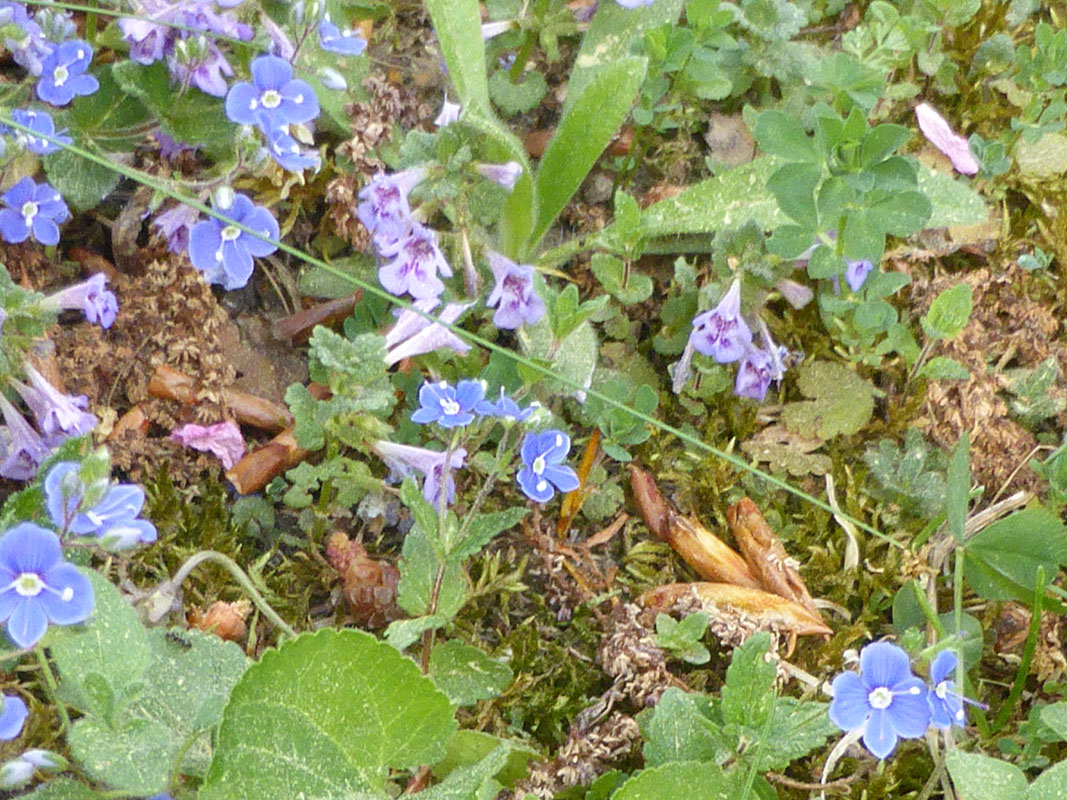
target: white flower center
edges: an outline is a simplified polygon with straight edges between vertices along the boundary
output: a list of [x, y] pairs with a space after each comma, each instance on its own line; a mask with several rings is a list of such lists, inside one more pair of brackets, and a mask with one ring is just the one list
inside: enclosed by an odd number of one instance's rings
[[282, 103], [282, 96], [275, 90], [265, 90], [261, 96], [260, 101], [265, 108], [272, 109], [276, 108]]
[[21, 207], [21, 213], [27, 227], [30, 227], [39, 210], [36, 202], [28, 201]]
[[531, 465], [531, 470], [537, 475], [543, 474], [546, 466], [546, 462], [544, 456], [537, 456]]
[[222, 229], [220, 236], [223, 242], [233, 241], [239, 238], [242, 232], [240, 229], [233, 225], [229, 225]]
[[63, 85], [69, 77], [69, 71], [67, 67], [59, 64], [53, 71], [53, 82], [58, 87]]
[[936, 687], [934, 691], [936, 696], [944, 701], [946, 699], [948, 692], [948, 681], [941, 681]]
[[33, 597], [38, 595], [46, 587], [42, 579], [35, 573], [21, 573], [16, 579], [14, 583], [14, 587], [17, 593], [24, 597]]
[[893, 698], [893, 694], [889, 688], [885, 687], [878, 687], [869, 693], [868, 700], [871, 707], [875, 709], [883, 709], [887, 708], [891, 705]]
[[461, 409], [459, 404], [456, 400], [445, 398], [441, 400], [440, 405], [443, 413], [448, 416], [459, 414]]

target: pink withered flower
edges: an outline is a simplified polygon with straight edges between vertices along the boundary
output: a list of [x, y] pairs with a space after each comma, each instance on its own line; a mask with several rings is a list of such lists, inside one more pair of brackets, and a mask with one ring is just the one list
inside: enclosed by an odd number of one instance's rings
[[922, 103], [916, 107], [915, 112], [919, 127], [925, 137], [940, 151], [949, 158], [955, 170], [963, 174], [972, 175], [978, 172], [980, 167], [969, 147], [967, 140], [953, 131], [947, 120], [928, 104]]
[[230, 469], [243, 457], [246, 448], [240, 429], [237, 424], [231, 421], [226, 421], [208, 426], [187, 424], [172, 431], [170, 438], [185, 446], [199, 451], [212, 453], [219, 459], [225, 469]]

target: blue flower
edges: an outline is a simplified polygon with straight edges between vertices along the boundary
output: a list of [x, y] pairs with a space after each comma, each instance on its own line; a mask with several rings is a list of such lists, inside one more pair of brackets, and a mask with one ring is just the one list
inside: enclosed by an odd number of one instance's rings
[[11, 740], [18, 736], [28, 715], [28, 710], [24, 702], [20, 697], [13, 695], [2, 695], [3, 705], [0, 714], [0, 740]]
[[557, 489], [562, 492], [576, 491], [580, 484], [577, 474], [571, 467], [562, 464], [570, 451], [570, 438], [559, 430], [548, 430], [539, 434], [527, 433], [524, 438], [520, 453], [524, 465], [515, 476], [524, 494], [535, 502], [544, 503], [551, 499]]
[[864, 744], [870, 752], [880, 759], [887, 757], [895, 748], [898, 738], [917, 738], [923, 736], [929, 725], [931, 715], [925, 683], [911, 673], [907, 653], [893, 643], [877, 642], [866, 646], [860, 654], [861, 673], [847, 671], [837, 676], [832, 683], [833, 699], [829, 709], [830, 719], [845, 731], [861, 730]]
[[957, 662], [956, 654], [950, 650], [942, 650], [935, 658], [930, 667], [930, 681], [932, 686], [927, 695], [931, 717], [930, 722], [937, 727], [946, 729], [954, 725], [965, 725], [966, 718], [961, 696], [954, 691], [955, 683], [950, 677], [954, 672]]
[[523, 409], [519, 407], [515, 400], [508, 396], [502, 386], [497, 402], [492, 402], [486, 399], [478, 402], [475, 407], [475, 412], [482, 416], [497, 417], [506, 421], [511, 420], [519, 422], [523, 422], [535, 411], [539, 404], [535, 402]]
[[28, 175], [19, 181], [0, 198], [7, 207], [0, 211], [0, 234], [6, 242], [13, 244], [23, 242], [32, 233], [35, 240], [46, 245], [56, 245], [59, 241], [58, 224], [66, 221], [70, 216], [69, 210], [61, 195], [47, 183], [37, 184]]
[[[29, 128], [36, 134], [50, 137], [64, 144], [71, 144], [72, 140], [64, 131], [56, 132], [54, 122], [48, 113], [41, 111], [17, 109], [11, 112], [13, 121]], [[62, 149], [59, 145], [38, 136], [19, 131], [16, 139], [21, 143], [31, 152], [38, 155], [46, 155], [56, 152]]]
[[484, 397], [485, 386], [482, 382], [473, 380], [463, 380], [454, 388], [444, 381], [437, 383], [424, 383], [419, 392], [420, 407], [412, 415], [411, 420], [420, 424], [436, 423], [445, 428], [461, 427], [470, 424], [475, 418], [474, 408]]
[[146, 495], [141, 487], [130, 484], [120, 484], [108, 487], [99, 502], [91, 508], [82, 508], [86, 488], [79, 474], [80, 465], [76, 462], [59, 462], [52, 467], [44, 481], [46, 506], [54, 524], [62, 530], [79, 535], [95, 535], [105, 547], [116, 550], [125, 549], [139, 543], [149, 543], [157, 539], [157, 531], [152, 523], [137, 518], [143, 507]]
[[537, 293], [534, 284], [535, 268], [529, 265], [520, 265], [493, 251], [488, 251], [488, 260], [496, 282], [492, 292], [486, 301], [486, 307], [497, 307], [492, 322], [500, 329], [518, 329], [523, 323], [534, 324], [544, 316], [546, 308], [544, 302]]
[[873, 263], [869, 260], [851, 260], [846, 262], [846, 270], [845, 275], [846, 281], [853, 292], [859, 292], [865, 282], [868, 275], [873, 270]]
[[[261, 257], [274, 253], [278, 246], [246, 233], [236, 226], [213, 217], [199, 222], [191, 230], [189, 240], [189, 257], [194, 267], [201, 271], [209, 282], [219, 284], [228, 290], [240, 288], [247, 284], [253, 269], [253, 257]], [[244, 194], [236, 194], [230, 206], [219, 208], [227, 217], [276, 241], [280, 234], [277, 222], [266, 208], [257, 206]]]
[[316, 151], [302, 149], [297, 141], [289, 134], [287, 126], [273, 129], [266, 132], [268, 140], [268, 151], [272, 157], [282, 168], [292, 172], [301, 172], [309, 167], [317, 169], [320, 165], [320, 157]]
[[357, 31], [351, 30], [340, 31], [339, 27], [327, 19], [323, 19], [319, 26], [319, 41], [322, 49], [342, 55], [360, 56], [366, 48], [367, 42]]
[[752, 341], [751, 330], [740, 314], [740, 283], [736, 279], [715, 308], [698, 315], [692, 322], [693, 329], [689, 341], [698, 352], [713, 358], [719, 363], [729, 363], [741, 359]]
[[55, 106], [65, 106], [76, 96], [91, 95], [99, 89], [99, 83], [95, 77], [86, 73], [93, 56], [92, 47], [86, 42], [79, 40], [72, 40], [59, 45], [43, 60], [41, 77], [36, 87], [38, 98]]
[[0, 622], [6, 622], [8, 637], [21, 648], [31, 648], [42, 638], [49, 624], [70, 625], [84, 621], [94, 609], [95, 599], [91, 583], [75, 566], [64, 561], [58, 537], [53, 532], [27, 522], [18, 525], [6, 532], [0, 540]]
[[319, 115], [319, 104], [313, 88], [307, 82], [292, 78], [292, 68], [289, 62], [275, 56], [266, 55], [254, 59], [250, 66], [253, 82], [238, 82], [231, 87], [225, 101], [226, 113], [230, 120], [239, 124], [257, 125], [267, 134], [273, 129], [291, 124], [307, 122]]

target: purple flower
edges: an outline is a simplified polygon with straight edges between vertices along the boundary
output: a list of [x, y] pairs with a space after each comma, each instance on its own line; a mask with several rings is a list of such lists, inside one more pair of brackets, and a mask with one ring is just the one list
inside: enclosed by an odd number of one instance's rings
[[516, 181], [522, 175], [523, 169], [519, 162], [511, 161], [503, 164], [496, 164], [480, 163], [475, 165], [475, 170], [483, 177], [497, 184], [509, 192], [513, 190]]
[[736, 279], [715, 308], [704, 312], [693, 319], [690, 341], [696, 351], [713, 358], [719, 363], [729, 363], [741, 359], [752, 340], [751, 330], [740, 314], [740, 282]]
[[656, 0], [615, 0], [621, 6], [628, 9], [633, 9], [644, 6], [651, 6]]
[[932, 687], [927, 695], [930, 713], [930, 722], [938, 728], [947, 729], [954, 724], [963, 726], [967, 720], [961, 696], [953, 690], [956, 682], [949, 677], [955, 672], [957, 661], [956, 654], [950, 650], [942, 650], [936, 656], [930, 667], [930, 680]]
[[313, 88], [307, 82], [292, 78], [292, 66], [282, 58], [266, 55], [254, 59], [250, 65], [253, 83], [241, 82], [232, 85], [226, 98], [226, 113], [230, 120], [239, 124], [257, 125], [266, 133], [282, 126], [310, 121], [319, 115], [319, 104]]
[[861, 672], [846, 671], [835, 678], [832, 684], [833, 700], [829, 709], [830, 719], [844, 731], [862, 730], [863, 743], [870, 752], [880, 759], [887, 757], [895, 748], [898, 738], [917, 738], [924, 735], [929, 725], [930, 715], [925, 684], [911, 673], [907, 653], [899, 647], [889, 642], [875, 642], [864, 647], [860, 655]]
[[318, 168], [321, 162], [318, 153], [312, 150], [303, 150], [299, 144], [288, 132], [288, 126], [283, 126], [266, 131], [268, 142], [268, 151], [272, 157], [282, 168], [292, 172], [301, 172], [308, 168]]
[[425, 476], [423, 487], [423, 497], [440, 512], [443, 499], [445, 504], [452, 503], [455, 495], [455, 483], [451, 473], [464, 467], [467, 454], [465, 448], [458, 448], [452, 452], [449, 462], [449, 476], [442, 493], [442, 483], [447, 453], [379, 440], [372, 445], [372, 449], [381, 457], [395, 474], [400, 477], [410, 475], [412, 470], [417, 470]]
[[188, 250], [190, 232], [199, 219], [200, 212], [184, 203], [179, 203], [156, 217], [152, 224], [167, 241], [167, 249], [173, 253], [182, 253]]
[[[0, 4], [0, 26], [4, 29], [5, 35], [3, 42], [4, 47], [11, 52], [14, 61], [35, 77], [41, 75], [43, 60], [55, 49], [55, 44], [49, 41], [40, 25], [30, 17], [24, 5], [20, 3], [6, 2]], [[22, 34], [16, 37], [15, 32]]]
[[851, 260], [846, 262], [846, 270], [845, 275], [846, 281], [853, 292], [859, 292], [865, 282], [868, 275], [873, 268], [873, 263], [869, 260]]
[[[472, 347], [444, 326], [454, 324], [462, 312], [473, 304], [448, 303], [435, 321], [408, 309], [400, 310], [396, 323], [386, 336], [387, 353], [385, 363], [390, 366], [406, 358], [410, 358], [444, 348], [449, 348], [461, 355], [468, 352]], [[438, 297], [414, 301], [414, 308], [428, 313], [440, 304]]]
[[268, 51], [270, 55], [276, 56], [290, 63], [297, 53], [294, 44], [282, 28], [267, 14], [260, 13], [260, 23], [265, 29], [269, 39]]
[[484, 398], [485, 386], [481, 381], [471, 380], [462, 380], [454, 388], [446, 382], [433, 383], [427, 382], [422, 385], [419, 392], [420, 408], [413, 413], [411, 419], [418, 424], [436, 423], [444, 428], [464, 427], [475, 419], [474, 408]]
[[204, 33], [194, 36], [178, 38], [166, 56], [168, 68], [173, 79], [183, 87], [192, 85], [209, 95], [220, 97], [225, 96], [227, 92], [226, 78], [234, 74], [233, 68], [217, 46]]
[[239, 425], [231, 421], [224, 421], [208, 426], [203, 426], [190, 423], [173, 430], [170, 437], [184, 446], [200, 451], [211, 452], [219, 459], [225, 469], [229, 470], [245, 455], [246, 447]]
[[0, 412], [4, 416], [6, 424], [0, 444], [0, 451], [3, 455], [3, 459], [0, 463], [0, 476], [14, 480], [28, 481], [34, 477], [40, 464], [48, 455], [49, 449], [37, 431], [33, 429], [18, 410], [0, 392]]
[[245, 232], [228, 220], [238, 223], [272, 240], [278, 240], [280, 231], [277, 222], [266, 208], [256, 205], [244, 194], [236, 194], [228, 207], [218, 207], [228, 217], [227, 221], [213, 218], [199, 222], [191, 230], [189, 242], [189, 256], [193, 265], [202, 272], [208, 282], [220, 284], [227, 290], [241, 288], [247, 284], [253, 269], [253, 257], [263, 257], [276, 251], [276, 244], [262, 240]]
[[773, 361], [771, 355], [758, 347], [750, 346], [746, 351], [737, 371], [734, 391], [737, 396], [749, 398], [759, 401], [763, 400], [771, 382], [774, 378]]
[[[110, 328], [116, 318], [118, 307], [117, 300], [114, 294], [106, 289], [106, 276], [101, 273], [96, 273], [86, 280], [63, 289], [46, 298], [43, 305], [48, 308], [58, 310], [81, 310], [90, 324], [98, 324], [105, 329]], [[0, 211], [0, 231], [3, 231], [3, 217], [4, 211]]]
[[24, 702], [20, 697], [13, 695], [2, 695], [3, 706], [0, 712], [0, 740], [10, 740], [16, 738], [21, 731], [28, 714], [28, 710]]
[[164, 159], [172, 161], [183, 152], [195, 152], [197, 146], [178, 141], [172, 137], [158, 130], [153, 133], [153, 137], [157, 143], [159, 147], [160, 156]]
[[93, 56], [92, 47], [86, 42], [79, 40], [72, 40], [59, 45], [43, 60], [41, 76], [36, 88], [38, 96], [41, 100], [57, 106], [67, 105], [76, 96], [91, 95], [99, 89], [99, 83], [95, 77], [86, 73]]
[[70, 216], [68, 208], [62, 197], [48, 183], [36, 184], [28, 175], [19, 181], [0, 198], [7, 207], [0, 211], [0, 236], [9, 243], [21, 243], [32, 233], [34, 239], [44, 245], [56, 245], [59, 241], [58, 224], [67, 220]]
[[551, 499], [557, 489], [562, 492], [576, 491], [580, 484], [577, 474], [572, 468], [563, 464], [570, 450], [570, 438], [559, 430], [548, 430], [539, 434], [527, 433], [524, 437], [520, 453], [523, 465], [516, 475], [516, 479], [525, 496], [539, 503], [544, 503]]
[[501, 418], [506, 421], [524, 422], [540, 405], [535, 402], [523, 409], [519, 407], [515, 400], [507, 395], [503, 387], [501, 387], [498, 399], [494, 403], [487, 399], [479, 401], [475, 406], [475, 413], [484, 416]]
[[487, 307], [498, 306], [493, 318], [493, 324], [502, 329], [517, 329], [524, 323], [533, 324], [539, 321], [545, 314], [545, 304], [536, 292], [533, 283], [535, 268], [529, 265], [520, 265], [493, 251], [488, 251], [488, 259], [496, 282], [493, 290], [486, 302]]
[[441, 110], [434, 121], [435, 126], [440, 127], [444, 127], [458, 120], [460, 116], [461, 108], [460, 104], [449, 102], [446, 90]]
[[28, 362], [23, 365], [31, 386], [13, 381], [15, 387], [28, 407], [32, 410], [36, 418], [38, 427], [49, 444], [57, 445], [69, 437], [86, 435], [98, 425], [98, 418], [85, 410], [88, 406], [88, 399], [83, 395], [76, 396], [63, 394], [56, 389]]
[[144, 65], [149, 65], [163, 58], [171, 29], [166, 25], [160, 24], [144, 19], [121, 18], [118, 23], [124, 38], [129, 45], [129, 56], [131, 60]]
[[444, 284], [437, 276], [438, 272], [447, 277], [451, 277], [453, 273], [438, 245], [436, 233], [418, 223], [412, 223], [409, 234], [390, 245], [380, 247], [380, 254], [394, 259], [379, 269], [379, 279], [383, 287], [392, 294], [399, 296], [408, 291], [416, 300], [438, 296], [444, 291]]
[[6, 622], [8, 637], [21, 648], [31, 648], [43, 637], [49, 624], [70, 625], [84, 621], [93, 610], [95, 603], [94, 592], [88, 579], [73, 565], [63, 561], [60, 543], [56, 534], [32, 523], [24, 522], [7, 531], [0, 539], [0, 622]]
[[408, 200], [409, 193], [426, 175], [426, 168], [417, 167], [391, 175], [380, 173], [373, 178], [371, 182], [360, 190], [358, 197], [360, 202], [357, 208], [357, 216], [372, 235], [381, 235], [387, 238], [400, 238], [411, 226], [411, 211]]
[[322, 49], [328, 51], [342, 55], [351, 56], [360, 56], [367, 47], [367, 42], [358, 31], [350, 30], [341, 31], [338, 27], [326, 18], [319, 24], [319, 42]]
[[130, 484], [109, 485], [98, 503], [89, 509], [83, 508], [86, 488], [79, 474], [80, 465], [76, 462], [59, 462], [51, 468], [43, 483], [47, 510], [55, 525], [62, 530], [79, 535], [95, 535], [104, 547], [115, 550], [126, 549], [138, 543], [147, 543], [157, 540], [157, 531], [152, 523], [137, 518], [146, 500], [142, 487]]
[[17, 132], [17, 140], [31, 152], [37, 155], [47, 155], [58, 151], [62, 148], [57, 144], [42, 138], [41, 135], [49, 137], [63, 144], [71, 144], [72, 140], [64, 131], [56, 132], [54, 122], [48, 112], [17, 109], [12, 112], [12, 121], [31, 129], [35, 135], [21, 131]]
[[980, 166], [971, 151], [967, 140], [953, 131], [947, 120], [928, 104], [922, 103], [915, 108], [916, 118], [920, 129], [925, 137], [940, 151], [949, 158], [954, 169], [962, 174], [973, 175], [979, 171]]

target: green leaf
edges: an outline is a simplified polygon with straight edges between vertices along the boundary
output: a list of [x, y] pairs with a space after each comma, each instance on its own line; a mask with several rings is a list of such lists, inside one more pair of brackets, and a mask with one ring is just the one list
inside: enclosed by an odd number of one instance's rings
[[461, 766], [452, 771], [444, 781], [420, 792], [423, 800], [483, 800], [499, 794], [500, 785], [492, 778], [507, 765], [513, 749], [511, 743], [502, 739], [496, 748], [475, 764]]
[[779, 168], [768, 180], [767, 188], [776, 198], [783, 213], [802, 226], [814, 231], [818, 225], [818, 214], [815, 201], [814, 193], [822, 177], [822, 170], [819, 165], [808, 163], [788, 163]]
[[462, 766], [474, 764], [489, 754], [503, 742], [507, 742], [511, 747], [511, 753], [505, 766], [495, 776], [504, 786], [510, 786], [525, 777], [528, 771], [526, 766], [529, 761], [541, 755], [535, 750], [531, 749], [527, 743], [508, 739], [503, 739], [481, 731], [465, 729], [459, 731], [449, 740], [445, 757], [431, 766], [433, 774], [439, 779], [445, 778], [454, 770]]
[[739, 787], [724, 774], [721, 767], [713, 763], [689, 761], [669, 763], [642, 771], [625, 782], [612, 796], [612, 800], [663, 800], [667, 798], [684, 798], [688, 800], [736, 800], [740, 795]]
[[813, 279], [825, 279], [843, 275], [847, 266], [843, 258], [837, 255], [832, 248], [826, 245], [820, 245], [813, 253], [807, 264], [807, 272], [809, 277]]
[[23, 796], [34, 800], [104, 800], [113, 796], [109, 793], [96, 792], [83, 783], [66, 778], [61, 777], [50, 780], [46, 783], [39, 786], [32, 792]]
[[471, 705], [478, 701], [499, 696], [512, 680], [513, 674], [509, 666], [491, 657], [479, 648], [454, 640], [438, 643], [432, 650], [430, 656], [429, 674], [438, 688], [445, 692], [453, 703], [460, 706]]
[[1043, 707], [1040, 711], [1040, 717], [1042, 722], [1049, 727], [1054, 730], [1061, 740], [1067, 740], [1067, 701], [1062, 700]]
[[753, 128], [753, 136], [760, 147], [767, 154], [779, 157], [788, 161], [818, 164], [821, 160], [810, 137], [799, 120], [794, 116], [772, 108], [760, 114]]
[[469, 522], [466, 535], [457, 545], [453, 552], [448, 554], [452, 561], [460, 562], [477, 554], [496, 536], [511, 529], [521, 521], [530, 512], [528, 508], [513, 507], [503, 511], [477, 515]]
[[113, 789], [141, 796], [153, 795], [165, 790], [172, 766], [173, 754], [181, 745], [164, 726], [150, 720], [135, 719], [117, 730], [92, 716], [77, 721], [73, 726], [68, 739], [73, 760], [79, 764], [91, 778], [109, 785]]
[[776, 701], [769, 724], [757, 730], [749, 728], [749, 733], [757, 737], [767, 730], [767, 736], [756, 745], [750, 746], [746, 754], [758, 759], [757, 768], [759, 772], [784, 769], [792, 762], [823, 746], [828, 739], [840, 735], [840, 729], [830, 721], [828, 714], [829, 703], [803, 701], [790, 697], [781, 697]]
[[865, 137], [860, 149], [860, 164], [864, 167], [869, 167], [881, 162], [909, 140], [912, 135], [911, 130], [904, 126], [892, 124], [881, 124], [870, 130]]
[[534, 247], [570, 200], [619, 128], [631, 106], [647, 70], [647, 59], [633, 56], [620, 58], [597, 69], [593, 79], [567, 107], [541, 160], [536, 179], [536, 192], [539, 199], [538, 219], [531, 236], [530, 247]]
[[77, 144], [108, 153], [130, 152], [142, 143], [147, 122], [152, 118], [149, 111], [139, 99], [123, 90], [116, 81], [112, 73], [114, 64], [94, 72], [100, 84], [98, 91], [88, 96], [79, 96], [75, 98], [69, 112], [64, 117], [58, 117], [57, 129], [63, 125], [69, 125], [71, 134]]
[[722, 690], [722, 715], [726, 722], [760, 729], [775, 705], [775, 695], [773, 687], [776, 668], [773, 662], [768, 662], [765, 657], [770, 645], [770, 634], [763, 631], [751, 635], [740, 647], [735, 648]]
[[816, 361], [804, 364], [798, 372], [797, 386], [804, 395], [812, 400], [787, 403], [783, 408], [782, 419], [789, 430], [810, 437], [814, 435], [821, 439], [829, 439], [839, 435], [850, 435], [858, 432], [869, 421], [874, 409], [873, 397], [875, 390], [872, 385], [845, 366], [835, 362]]
[[966, 380], [970, 378], [970, 372], [963, 364], [949, 357], [939, 356], [931, 359], [919, 370], [919, 375], [934, 380]]
[[543, 76], [538, 72], [524, 72], [520, 83], [511, 83], [508, 70], [498, 69], [489, 80], [489, 89], [493, 102], [505, 116], [512, 116], [530, 111], [540, 104], [547, 91], [547, 84]]
[[1028, 603], [1032, 602], [1036, 584], [1035, 576], [1038, 567], [1043, 567], [1046, 575], [1055, 575], [1061, 564], [1067, 563], [1067, 529], [1055, 514], [1040, 506], [1021, 510], [992, 524], [969, 539], [965, 553], [965, 576], [967, 585], [984, 598], [994, 600], [1016, 599]]
[[651, 720], [642, 728], [646, 741], [642, 750], [647, 766], [654, 767], [672, 762], [687, 761], [720, 762], [732, 754], [733, 749], [719, 727], [712, 719], [709, 699], [703, 695], [683, 691], [675, 687], [669, 687], [663, 694], [656, 706]]
[[932, 208], [930, 217], [926, 223], [926, 228], [936, 228], [963, 225], [977, 224], [986, 221], [989, 215], [989, 210], [981, 196], [966, 182], [954, 179], [951, 175], [920, 166], [918, 173], [918, 188], [929, 200]]
[[439, 759], [456, 727], [449, 699], [422, 675], [414, 662], [369, 634], [349, 629], [304, 634], [264, 654], [260, 662], [252, 666], [233, 689], [218, 734], [217, 749], [200, 796], [204, 798], [243, 800], [254, 797], [356, 798], [364, 796], [383, 797], [383, 784], [389, 769], [410, 769]]
[[1027, 795], [1028, 786], [1024, 773], [1015, 765], [977, 753], [967, 753], [955, 748], [946, 755], [946, 765], [959, 795], [967, 800], [1023, 800]]
[[91, 676], [103, 679], [110, 688], [117, 709], [121, 709], [141, 687], [140, 682], [153, 657], [147, 634], [136, 613], [115, 585], [93, 570], [84, 570], [93, 586], [96, 601], [94, 610], [86, 625], [78, 629], [58, 631], [54, 628], [46, 635], [45, 643], [50, 649], [61, 678], [61, 690], [70, 703], [80, 710], [108, 719], [110, 709], [101, 709], [89, 703], [86, 688]]
[[969, 433], [965, 430], [962, 434], [953, 452], [947, 472], [946, 513], [948, 527], [957, 543], [963, 544], [965, 537], [965, 528], [969, 507], [969, 497], [971, 478]]
[[1030, 785], [1025, 800], [1063, 800], [1067, 795], [1067, 762], [1062, 761], [1048, 767]]
[[88, 160], [67, 150], [62, 150], [43, 157], [44, 170], [49, 182], [63, 197], [74, 212], [86, 211], [95, 207], [117, 187], [121, 176], [117, 171]]
[[[620, 259], [607, 253], [594, 253], [591, 258], [590, 268], [604, 289], [624, 305], [629, 305], [642, 302], [650, 297], [654, 288], [652, 280], [648, 275], [630, 270], [629, 276], [625, 275], [625, 263]], [[623, 285], [624, 277], [628, 282]]]
[[390, 646], [401, 652], [420, 638], [427, 631], [441, 629], [450, 622], [450, 618], [440, 614], [434, 614], [410, 619], [393, 621], [387, 628], [384, 634], [385, 639]]
[[966, 325], [970, 317], [973, 301], [973, 291], [969, 284], [961, 282], [940, 293], [931, 304], [930, 309], [922, 319], [922, 326], [927, 335], [935, 339], [952, 339], [960, 333]]
[[[452, 561], [445, 563], [429, 534], [420, 525], [411, 529], [405, 538], [400, 565], [401, 578], [398, 587], [397, 601], [401, 608], [416, 617], [430, 613], [435, 586], [437, 588], [437, 601], [434, 613], [450, 618], [456, 614], [467, 600], [468, 581], [460, 563]], [[432, 529], [433, 535], [436, 539], [436, 530]]]
[[434, 30], [447, 66], [449, 75], [461, 105], [475, 104], [488, 109], [489, 97], [484, 43], [481, 34], [481, 20], [478, 0], [426, 0], [425, 5], [431, 16]]

